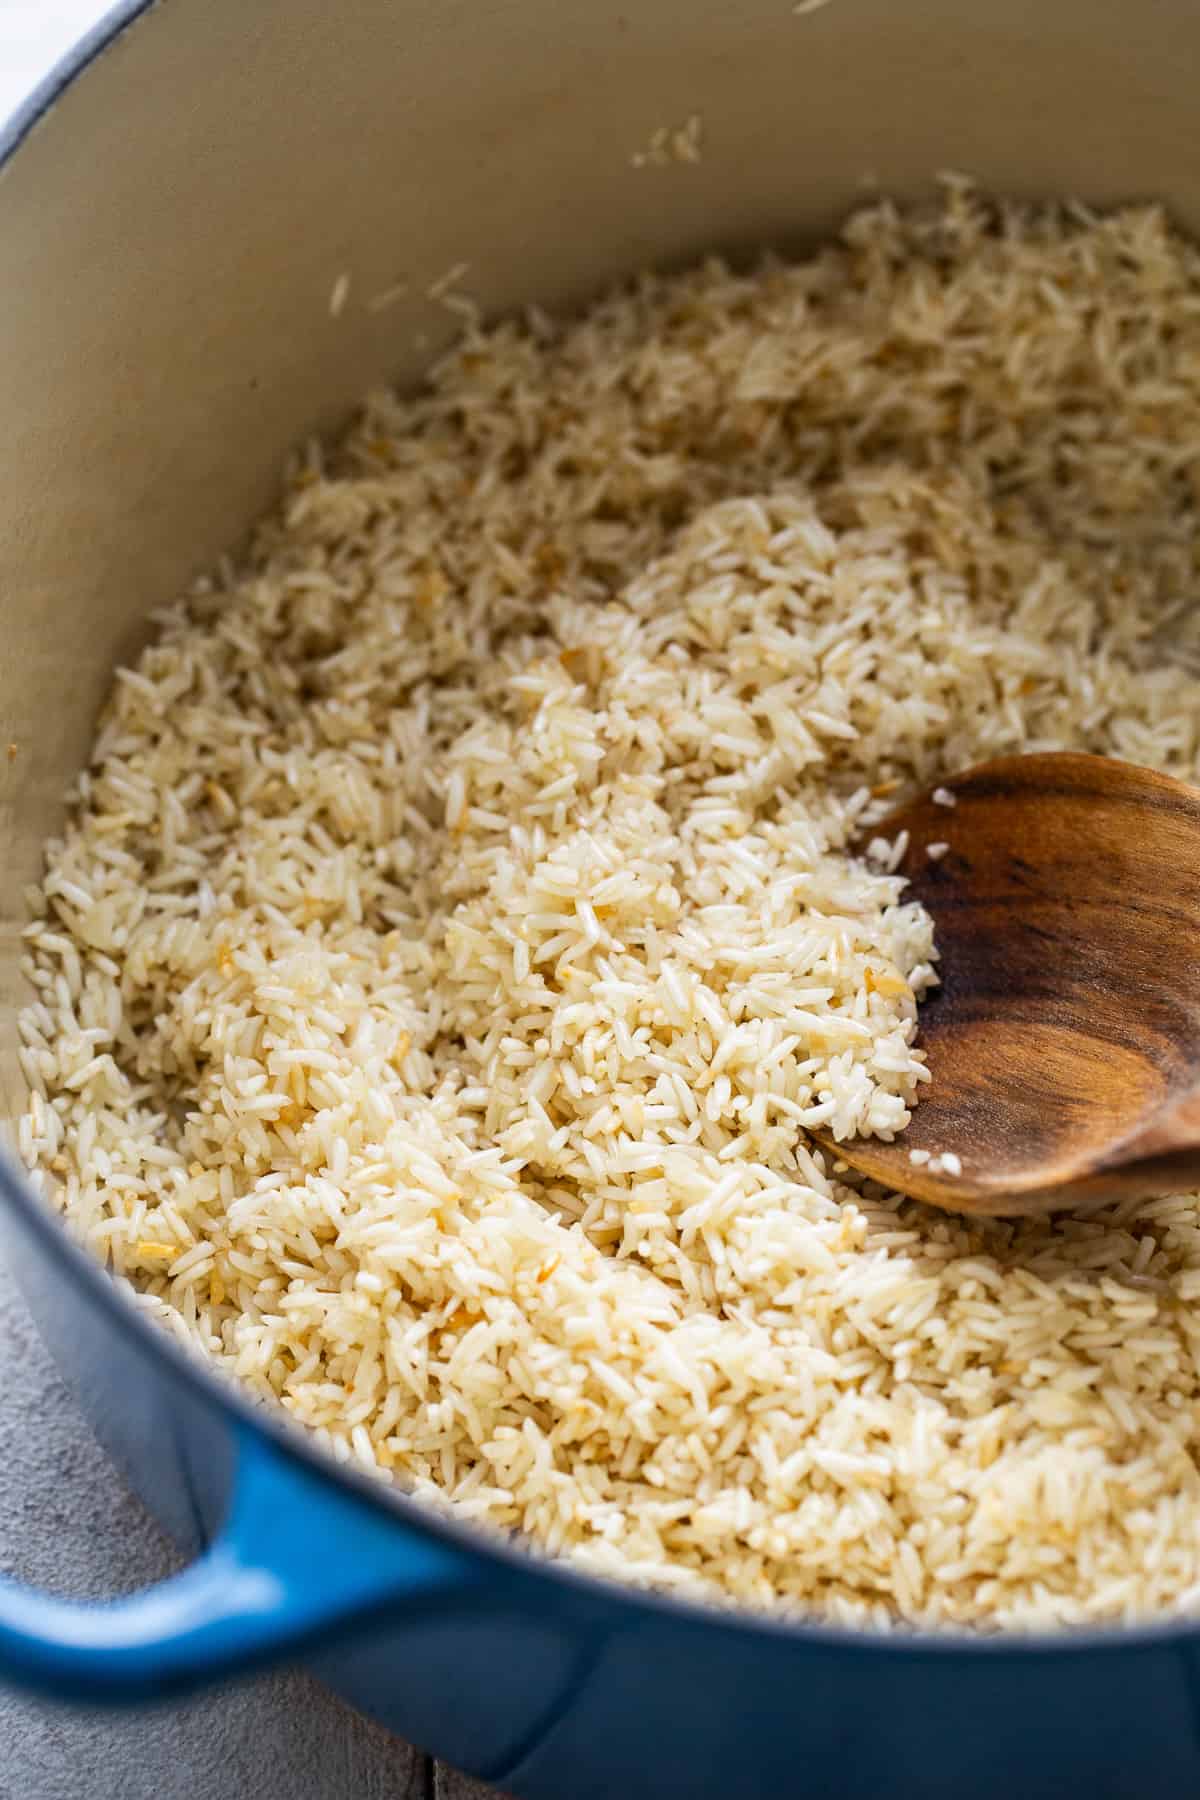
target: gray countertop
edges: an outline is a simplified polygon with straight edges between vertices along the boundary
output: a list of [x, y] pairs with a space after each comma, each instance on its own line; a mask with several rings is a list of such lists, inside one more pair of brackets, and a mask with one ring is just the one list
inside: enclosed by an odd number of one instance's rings
[[[445, 1769], [431, 1770], [423, 1757], [347, 1707], [303, 1672], [287, 1671], [221, 1689], [189, 1703], [128, 1712], [94, 1712], [54, 1705], [0, 1691], [0, 1800], [292, 1800], [487, 1800], [488, 1790]], [[101, 1598], [161, 1579], [179, 1564], [177, 1555], [104, 1458], [44, 1349], [2, 1259], [0, 1241], [0, 1571], [75, 1597]]]

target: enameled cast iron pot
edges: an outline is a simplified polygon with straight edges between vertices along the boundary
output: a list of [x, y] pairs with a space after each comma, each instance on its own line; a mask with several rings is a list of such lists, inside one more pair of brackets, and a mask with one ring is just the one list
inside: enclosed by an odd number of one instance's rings
[[[1016, 194], [1071, 192], [1099, 202], [1162, 195], [1182, 223], [1200, 229], [1200, 5], [1182, 0], [839, 0], [807, 13], [778, 0], [138, 0], [120, 6], [8, 128], [0, 189], [0, 746], [0, 935], [5, 1031], [11, 1040], [21, 903], [115, 662], [138, 648], [145, 614], [236, 541], [271, 493], [283, 455], [307, 431], [331, 427], [374, 380], [412, 377], [448, 330], [425, 287], [458, 261], [470, 263], [465, 285], [492, 312], [529, 299], [568, 305], [637, 266], [801, 241], [827, 229], [875, 183], [908, 195], [948, 164]], [[1166, 1800], [1200, 1790], [1200, 1633], [1186, 1626], [1035, 1641], [869, 1637], [705, 1610], [603, 1585], [440, 1520], [336, 1464], [188, 1362], [81, 1256], [12, 1165], [0, 1167], [5, 1240], [40, 1326], [105, 1442], [138, 1491], [198, 1560], [167, 1585], [97, 1610], [0, 1586], [0, 1673], [51, 1693], [132, 1701], [301, 1653], [343, 1693], [425, 1748], [534, 1800], [751, 1795], [903, 1800]], [[697, 113], [704, 123], [700, 165], [634, 168], [631, 153]], [[405, 280], [409, 291], [386, 307], [365, 304]], [[344, 273], [351, 286], [338, 317], [329, 298]]]

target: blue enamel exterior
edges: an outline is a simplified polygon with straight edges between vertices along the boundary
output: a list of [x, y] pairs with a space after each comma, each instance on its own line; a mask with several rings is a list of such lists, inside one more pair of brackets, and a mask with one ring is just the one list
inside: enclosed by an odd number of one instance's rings
[[360, 1621], [385, 1610], [412, 1617], [433, 1605], [450, 1606], [477, 1583], [479, 1571], [470, 1561], [428, 1539], [404, 1531], [351, 1494], [343, 1493], [244, 1425], [235, 1433], [235, 1473], [227, 1517], [218, 1537], [176, 1578], [108, 1606], [82, 1605], [30, 1592], [13, 1584], [0, 1585], [0, 1672], [11, 1681], [68, 1697], [116, 1701], [145, 1698], [189, 1689], [230, 1665], [247, 1669], [330, 1633], [344, 1617]]
[[[7, 1247], [37, 1323], [112, 1457], [195, 1562], [169, 1584], [104, 1607], [76, 1606], [0, 1583], [0, 1676], [50, 1694], [118, 1703], [178, 1691], [281, 1657], [303, 1654], [340, 1692], [417, 1744], [530, 1800], [638, 1800], [638, 1796], [931, 1800], [1164, 1800], [1200, 1792], [1200, 1634], [1188, 1626], [1041, 1641], [865, 1637], [720, 1613], [609, 1587], [447, 1522], [324, 1457], [192, 1363], [127, 1305], [101, 1271], [75, 1250], [18, 1173], [0, 1160], [0, 1205]], [[63, 86], [149, 3], [126, 0], [40, 89], [0, 139], [1, 161]]]

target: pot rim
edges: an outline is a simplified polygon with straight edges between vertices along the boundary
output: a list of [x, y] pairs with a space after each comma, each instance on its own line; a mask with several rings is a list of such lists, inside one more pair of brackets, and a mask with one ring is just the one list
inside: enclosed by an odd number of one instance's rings
[[[614, 1613], [642, 1614], [691, 1627], [713, 1628], [853, 1655], [916, 1656], [935, 1662], [957, 1656], [1045, 1661], [1061, 1656], [1172, 1648], [1200, 1637], [1200, 1620], [1170, 1618], [1145, 1624], [1074, 1627], [983, 1636], [964, 1627], [874, 1630], [833, 1624], [645, 1589], [575, 1567], [568, 1556], [549, 1556], [530, 1538], [506, 1538], [440, 1512], [397, 1485], [390, 1488], [351, 1463], [341, 1464], [280, 1408], [258, 1404], [239, 1385], [175, 1343], [163, 1329], [141, 1316], [112, 1272], [79, 1245], [6, 1148], [0, 1155], [0, 1199], [58, 1264], [69, 1282], [149, 1358], [162, 1360], [201, 1401], [225, 1413], [303, 1463], [308, 1470], [403, 1522], [407, 1529], [433, 1537], [474, 1558], [496, 1561], [515, 1575], [550, 1581]], [[163, 0], [115, 0], [92, 27], [61, 56], [34, 89], [0, 125], [0, 174], [71, 86], [145, 16], [159, 9]]]

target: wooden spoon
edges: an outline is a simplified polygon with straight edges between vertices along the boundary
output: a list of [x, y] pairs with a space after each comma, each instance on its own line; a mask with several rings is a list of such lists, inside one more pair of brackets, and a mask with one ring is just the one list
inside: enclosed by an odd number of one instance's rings
[[[1200, 1188], [1200, 792], [1156, 772], [1107, 758], [1076, 754], [1039, 754], [1001, 759], [970, 770], [934, 792], [955, 796], [952, 808], [926, 795], [891, 815], [878, 831], [891, 838], [906, 830], [910, 839], [899, 869], [934, 919], [942, 983], [920, 1007], [919, 1028], [931, 1074], [906, 1129], [892, 1144], [867, 1138], [838, 1143], [826, 1131], [814, 1134], [830, 1153], [889, 1187], [956, 1212], [1005, 1215], [1035, 1213], [1102, 1199], [1149, 1196]], [[961, 1160], [961, 1174], [922, 1161], [947, 1152]], [[926, 854], [938, 842], [951, 846], [940, 859]]]

